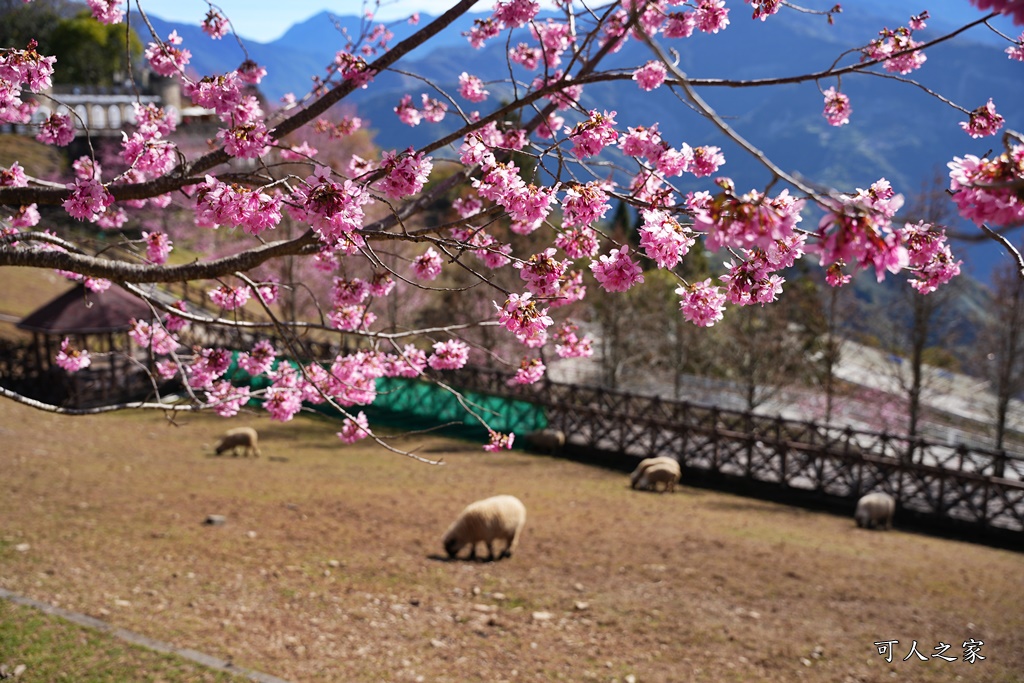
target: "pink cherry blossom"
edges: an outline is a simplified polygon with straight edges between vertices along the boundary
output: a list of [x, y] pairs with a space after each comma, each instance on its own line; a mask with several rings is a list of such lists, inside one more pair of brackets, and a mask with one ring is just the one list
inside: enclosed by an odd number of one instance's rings
[[186, 49], [180, 49], [174, 46], [181, 44], [182, 40], [175, 29], [170, 34], [165, 42], [150, 42], [145, 51], [145, 56], [155, 72], [162, 76], [169, 77], [183, 73], [185, 67], [191, 59], [191, 52]]
[[600, 256], [599, 260], [590, 262], [590, 268], [598, 282], [606, 291], [615, 292], [621, 292], [630, 289], [633, 285], [644, 282], [641, 266], [629, 257], [629, 245], [623, 245], [617, 250], [613, 251], [609, 254]]
[[645, 91], [650, 91], [659, 87], [664, 83], [667, 73], [666, 67], [661, 62], [652, 60], [648, 62], [633, 73], [632, 80], [636, 81], [641, 89]]
[[225, 310], [234, 310], [242, 307], [248, 302], [252, 295], [252, 291], [248, 285], [233, 287], [225, 285], [221, 285], [210, 290], [208, 294], [209, 298], [217, 305]]
[[989, 10], [1002, 13], [1011, 16], [1015, 24], [1024, 24], [1024, 5], [1018, 0], [971, 0], [971, 3], [983, 10]]
[[606, 186], [604, 182], [594, 181], [583, 185], [577, 184], [570, 185], [565, 191], [565, 197], [562, 203], [563, 211], [563, 226], [568, 227], [579, 226], [583, 227], [592, 225], [596, 221], [602, 219], [611, 206], [608, 202], [609, 197], [605, 190]]
[[602, 115], [595, 110], [591, 110], [589, 118], [578, 124], [571, 130], [566, 128], [566, 132], [573, 143], [572, 154], [578, 158], [586, 158], [599, 154], [604, 147], [615, 144], [618, 140], [618, 134], [614, 128], [616, 111], [605, 111]]
[[683, 13], [676, 12], [668, 14], [665, 26], [663, 30], [663, 35], [667, 38], [689, 38], [693, 33], [696, 28], [696, 16], [694, 12], [687, 12]]
[[[707, 177], [717, 172], [719, 167], [725, 163], [725, 159], [719, 148], [715, 146], [700, 146], [692, 149], [692, 157], [687, 169], [691, 173], [697, 177]], [[688, 146], [684, 142], [683, 151], [684, 155], [689, 156], [687, 153]]]
[[216, 137], [223, 143], [225, 152], [234, 157], [252, 159], [265, 155], [272, 143], [272, 139], [263, 121], [251, 122], [219, 130]]
[[69, 197], [63, 202], [63, 206], [70, 216], [78, 220], [95, 221], [113, 202], [113, 197], [99, 181], [93, 180], [85, 180], [78, 178], [75, 182], [66, 186], [70, 193]]
[[695, 13], [695, 20], [697, 28], [702, 31], [708, 33], [718, 33], [719, 30], [724, 30], [730, 23], [728, 17], [729, 9], [725, 7], [725, 0], [700, 0]]
[[696, 282], [692, 285], [679, 287], [675, 291], [680, 297], [680, 307], [685, 318], [698, 326], [710, 327], [722, 319], [726, 298], [725, 294], [720, 287], [712, 286], [710, 277], [702, 282]]
[[230, 27], [228, 20], [218, 11], [211, 7], [208, 11], [202, 23], [202, 31], [213, 39], [220, 39], [226, 35]]
[[231, 417], [238, 414], [239, 410], [250, 400], [250, 388], [246, 386], [234, 386], [225, 379], [211, 384], [206, 391], [207, 400], [211, 405], [214, 412], [221, 417]]
[[8, 169], [0, 168], [0, 187], [24, 187], [28, 185], [28, 180], [23, 168], [16, 160]]
[[1002, 127], [1004, 123], [1004, 118], [996, 112], [992, 99], [990, 98], [986, 104], [970, 112], [969, 121], [960, 123], [961, 128], [973, 138], [979, 138], [996, 134]]
[[425, 93], [421, 95], [422, 114], [422, 118], [427, 121], [433, 123], [437, 123], [443, 120], [447, 111], [447, 104], [435, 98], [430, 97]]
[[788, 240], [801, 220], [800, 211], [804, 204], [804, 200], [794, 200], [785, 189], [775, 198], [766, 197], [756, 190], [738, 196], [730, 178], [719, 178], [716, 182], [723, 190], [707, 202], [693, 202], [692, 207], [694, 215], [694, 230], [706, 232], [705, 245], [712, 252], [724, 247], [748, 248], [752, 247], [769, 248], [778, 240]]
[[880, 32], [880, 37], [871, 42], [862, 54], [862, 61], [871, 60], [882, 60], [883, 67], [887, 71], [904, 75], [909, 73], [921, 67], [928, 57], [921, 51], [914, 49], [923, 44], [911, 38], [911, 30], [902, 27], [896, 30], [884, 29]]
[[926, 21], [930, 18], [929, 13], [926, 9], [919, 15], [914, 15], [909, 19], [908, 24], [909, 28], [916, 31], [918, 30], [922, 30], [927, 27]]
[[369, 436], [370, 432], [367, 417], [363, 411], [359, 411], [355, 417], [344, 417], [342, 430], [336, 433], [341, 441], [347, 444], [351, 444]]
[[238, 366], [252, 376], [257, 376], [268, 372], [272, 367], [276, 358], [276, 353], [271, 343], [266, 340], [261, 340], [254, 345], [250, 352], [241, 352], [238, 357]]
[[483, 81], [478, 77], [470, 74], [464, 71], [459, 75], [459, 92], [461, 96], [469, 101], [474, 103], [481, 102], [487, 99], [489, 92], [484, 88]]
[[753, 9], [752, 19], [759, 19], [764, 22], [768, 17], [777, 13], [782, 4], [782, 0], [744, 0], [744, 2], [751, 5]]
[[834, 87], [831, 87], [824, 92], [824, 115], [831, 126], [841, 126], [849, 123], [849, 117], [852, 110], [848, 96], [842, 93], [836, 91]]
[[394, 109], [401, 122], [411, 126], [418, 126], [422, 119], [422, 114], [412, 103], [412, 96], [406, 93], [402, 98], [399, 104]]
[[591, 357], [593, 353], [592, 340], [588, 337], [580, 338], [576, 333], [580, 329], [577, 325], [566, 320], [561, 327], [554, 333], [555, 351], [559, 357], [564, 358]]
[[169, 237], [165, 233], [159, 232], [150, 233], [143, 230], [142, 235], [147, 247], [147, 257], [153, 264], [161, 264], [166, 263], [168, 256], [172, 249], [172, 243]]
[[947, 165], [950, 169], [950, 189], [961, 216], [978, 224], [987, 223], [1004, 226], [1014, 225], [1024, 222], [1024, 200], [1012, 185], [1024, 179], [1024, 145], [1012, 145], [1010, 150], [992, 159], [966, 155], [962, 158], [956, 157]]
[[384, 178], [379, 182], [379, 189], [390, 199], [400, 199], [418, 193], [426, 182], [433, 167], [432, 158], [421, 153], [416, 153], [410, 148], [407, 152], [400, 154], [394, 151], [387, 151], [382, 154], [381, 169], [385, 174]]
[[49, 144], [59, 146], [66, 146], [75, 138], [75, 129], [70, 114], [55, 113], [49, 116], [46, 120], [41, 123], [39, 132], [36, 136], [37, 140], [45, 144]]
[[902, 242], [906, 245], [909, 256], [909, 264], [913, 271], [913, 277], [910, 282], [911, 286], [923, 294], [931, 293], [960, 273], [962, 262], [954, 259], [946, 240], [945, 230], [922, 221], [913, 224], [906, 224], [901, 233]]
[[69, 373], [75, 373], [82, 369], [89, 367], [91, 363], [91, 357], [88, 351], [84, 349], [80, 350], [71, 346], [69, 338], [64, 338], [61, 343], [60, 349], [55, 358], [57, 365]]
[[434, 352], [428, 357], [427, 362], [430, 367], [436, 370], [455, 369], [460, 369], [465, 365], [468, 359], [469, 349], [468, 345], [464, 342], [455, 339], [444, 342], [438, 342], [433, 345]]
[[510, 385], [523, 384], [521, 385], [533, 384], [542, 379], [546, 371], [546, 367], [542, 360], [538, 358], [523, 358], [514, 376], [506, 382]]
[[515, 436], [514, 433], [504, 434], [489, 429], [489, 443], [483, 446], [483, 450], [490, 452], [499, 452], [502, 450], [509, 450], [512, 448]]
[[94, 18], [101, 23], [106, 24], [116, 24], [122, 22], [125, 12], [120, 8], [121, 0], [85, 0], [90, 9]]
[[1005, 49], [1005, 53], [1007, 54], [1009, 59], [1024, 62], [1024, 32], [1016, 39], [1016, 44]]
[[646, 210], [642, 212], [644, 223], [639, 229], [640, 235], [640, 245], [644, 250], [648, 257], [655, 261], [659, 267], [670, 269], [675, 267], [682, 257], [686, 255], [695, 242], [692, 231], [680, 225], [678, 221], [665, 211], [653, 210]]
[[531, 21], [540, 9], [539, 3], [534, 0], [498, 0], [495, 4], [493, 19], [503, 28], [519, 28]]
[[414, 272], [418, 278], [425, 280], [435, 280], [441, 272], [443, 263], [440, 254], [432, 247], [428, 247], [427, 251], [414, 259], [412, 266]]
[[301, 208], [301, 216], [308, 221], [324, 242], [335, 243], [344, 233], [349, 233], [362, 227], [364, 216], [361, 206], [371, 202], [372, 198], [363, 186], [350, 180], [345, 180], [341, 185], [331, 179], [331, 168], [321, 165], [313, 175], [307, 177], [304, 186], [300, 186], [293, 195], [293, 199]]

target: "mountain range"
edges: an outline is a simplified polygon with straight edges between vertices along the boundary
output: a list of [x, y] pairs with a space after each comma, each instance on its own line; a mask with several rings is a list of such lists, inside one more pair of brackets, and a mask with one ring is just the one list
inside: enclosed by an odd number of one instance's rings
[[[764, 87], [703, 87], [699, 92], [728, 123], [785, 171], [849, 192], [884, 177], [909, 199], [937, 176], [946, 176], [945, 164], [955, 156], [984, 155], [1000, 145], [998, 138], [971, 139], [958, 126], [967, 114], [934, 98], [929, 89], [970, 110], [993, 98], [1009, 129], [1024, 130], [1024, 64], [1009, 60], [994, 35], [983, 28], [929, 48], [925, 66], [909, 75], [920, 87], [881, 76], [847, 76], [840, 87], [852, 100], [853, 113], [849, 125], [832, 128], [822, 116], [822, 90], [837, 85], [835, 79]], [[887, 0], [864, 0], [846, 8], [831, 27], [823, 17], [782, 11], [763, 24], [735, 11], [729, 28], [718, 35], [696, 34], [689, 39], [673, 41], [681, 68], [693, 78], [753, 79], [786, 76], [827, 69], [847, 46], [868, 43], [893, 14]], [[246, 53], [232, 40], [211, 41], [197, 26], [165, 22], [151, 15], [150, 20], [162, 36], [176, 29], [192, 55], [191, 65], [201, 74], [226, 72], [248, 57], [269, 71], [260, 88], [272, 103], [288, 92], [302, 97], [344, 44], [342, 29], [358, 36], [362, 18], [323, 13], [292, 26], [273, 43], [246, 42]], [[658, 124], [662, 137], [677, 147], [682, 143], [721, 146], [727, 160], [719, 174], [731, 176], [740, 190], [762, 188], [772, 177], [759, 163], [719, 133], [707, 120], [688, 111], [674, 92], [664, 87], [638, 98], [636, 83], [625, 81], [589, 85], [581, 103], [588, 108], [615, 111], [619, 127]], [[480, 51], [471, 48], [463, 35], [479, 15], [467, 15], [401, 61], [398, 68], [422, 77], [453, 94], [462, 70], [494, 82], [508, 78], [505, 38], [492, 40]], [[385, 73], [346, 100], [375, 132], [378, 145], [386, 149], [418, 147], [456, 128], [453, 115], [440, 123], [408, 127], [392, 111], [404, 93], [437, 95], [426, 82], [398, 73]], [[956, 245], [967, 271], [983, 281], [1005, 254], [991, 241]], [[608, 67], [631, 67], [653, 58], [642, 44], [632, 41], [608, 60]], [[961, 15], [948, 14], [914, 37], [925, 40], [969, 16], [967, 2]], [[419, 28], [403, 22], [395, 22], [393, 45]], [[491, 86], [491, 106], [512, 92]], [[955, 230], [973, 235], [978, 229], [958, 223]], [[683, 189], [708, 189], [706, 179]], [[516, 67], [520, 80], [533, 78]], [[842, 64], [854, 63], [858, 55], [847, 56]], [[433, 19], [423, 15], [420, 27]]]

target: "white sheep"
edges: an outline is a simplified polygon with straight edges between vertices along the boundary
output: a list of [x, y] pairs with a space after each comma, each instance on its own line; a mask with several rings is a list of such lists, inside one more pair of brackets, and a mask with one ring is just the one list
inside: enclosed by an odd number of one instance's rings
[[255, 457], [260, 457], [260, 450], [258, 446], [258, 436], [256, 430], [250, 427], [240, 427], [227, 430], [224, 435], [220, 438], [215, 446], [215, 452], [217, 456], [227, 451], [231, 451], [233, 455], [237, 456], [237, 449], [242, 448], [243, 455], [247, 457], [251, 454]]
[[891, 529], [895, 508], [895, 500], [890, 494], [882, 492], [873, 492], [865, 495], [858, 500], [854, 517], [858, 527], [863, 528], [876, 528]]
[[[519, 499], [510, 495], [499, 495], [471, 503], [463, 511], [447, 530], [442, 540], [445, 550], [450, 558], [454, 558], [467, 545], [471, 545], [470, 560], [476, 559], [476, 546], [478, 542], [484, 542], [488, 550], [488, 561], [510, 557], [518, 542], [519, 537], [526, 520], [526, 508]], [[495, 559], [493, 542], [498, 539], [505, 540], [505, 548]]]
[[553, 454], [557, 454], [566, 443], [566, 436], [564, 432], [560, 430], [552, 428], [547, 428], [531, 432], [525, 435], [526, 442], [538, 451]]
[[[642, 460], [630, 476], [631, 488], [643, 490], [657, 489], [656, 485], [660, 482], [665, 484], [665, 490], [674, 491], [675, 485], [681, 477], [681, 471], [678, 461], [670, 456], [659, 456]], [[651, 470], [649, 476], [647, 470]]]

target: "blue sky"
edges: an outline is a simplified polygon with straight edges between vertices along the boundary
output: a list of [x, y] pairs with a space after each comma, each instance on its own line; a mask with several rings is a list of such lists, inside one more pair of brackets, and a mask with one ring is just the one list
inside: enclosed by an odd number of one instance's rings
[[[241, 37], [260, 42], [271, 42], [283, 35], [291, 25], [305, 20], [324, 10], [340, 15], [359, 15], [364, 3], [360, 0], [210, 0], [226, 14]], [[954, 14], [958, 17], [977, 17], [982, 15], [965, 0], [887, 0], [882, 3], [887, 13], [892, 13], [896, 22], [901, 22], [927, 8], [934, 16]], [[198, 25], [205, 16], [209, 5], [205, 0], [140, 0], [144, 9], [165, 20]], [[378, 18], [385, 20], [404, 18], [416, 11], [436, 15], [443, 13], [456, 0], [379, 0]], [[833, 6], [837, 0], [805, 0], [797, 4], [815, 8]], [[746, 7], [741, 0], [729, 0], [726, 5], [734, 11], [746, 15]], [[475, 11], [485, 11], [493, 6], [493, 0], [478, 0]], [[1010, 27], [1007, 22], [1007, 31], [1013, 32], [1015, 38], [1021, 27]], [[595, 0], [590, 5], [604, 5], [606, 0]], [[365, 4], [371, 7], [378, 4], [373, 0]], [[549, 1], [541, 0], [542, 5], [550, 5]], [[851, 4], [864, 0], [848, 0]]]

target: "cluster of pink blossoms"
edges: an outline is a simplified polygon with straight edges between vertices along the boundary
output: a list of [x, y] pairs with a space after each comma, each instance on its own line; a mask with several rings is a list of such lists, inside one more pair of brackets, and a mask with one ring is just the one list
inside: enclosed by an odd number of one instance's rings
[[433, 167], [431, 157], [415, 152], [410, 148], [407, 152], [400, 154], [395, 151], [389, 151], [383, 152], [380, 168], [385, 174], [378, 184], [379, 189], [390, 199], [401, 199], [419, 192], [427, 180]]
[[578, 325], [566, 320], [561, 327], [554, 333], [555, 349], [558, 356], [562, 358], [591, 357], [593, 353], [592, 339], [588, 337], [581, 338], [576, 334], [579, 330]]
[[228, 20], [218, 11], [211, 7], [208, 12], [202, 23], [202, 31], [215, 40], [225, 37], [230, 27]]
[[184, 73], [184, 68], [189, 62], [191, 58], [191, 51], [177, 48], [183, 41], [175, 30], [170, 33], [166, 41], [149, 43], [144, 53], [152, 69], [161, 76], [169, 77]]
[[532, 348], [542, 346], [547, 340], [547, 328], [553, 324], [553, 320], [547, 315], [547, 309], [539, 309], [536, 301], [531, 300], [532, 294], [528, 292], [522, 295], [511, 293], [503, 306], [499, 306], [496, 302], [492, 302], [499, 313], [498, 323], [514, 334], [525, 345]]
[[412, 103], [411, 95], [405, 94], [399, 104], [394, 109], [400, 120], [407, 125], [415, 127], [423, 120], [434, 123], [440, 122], [445, 117], [447, 110], [446, 104], [423, 93], [421, 97], [422, 108], [416, 108]]
[[630, 258], [628, 245], [624, 245], [607, 255], [601, 255], [599, 259], [590, 263], [590, 268], [599, 284], [607, 291], [614, 292], [621, 292], [626, 291], [636, 284], [644, 282], [641, 265]]
[[610, 207], [609, 196], [606, 191], [608, 187], [604, 182], [594, 181], [582, 185], [576, 184], [568, 186], [565, 191], [565, 197], [562, 202], [563, 214], [563, 226], [567, 227], [580, 226], [590, 226], [595, 222], [602, 219]]
[[850, 102], [849, 97], [841, 92], [837, 92], [834, 87], [831, 87], [824, 91], [824, 110], [823, 114], [831, 126], [841, 126], [849, 123], [849, 119], [852, 109]]
[[518, 384], [523, 385], [533, 384], [542, 379], [546, 370], [546, 366], [540, 358], [523, 358], [519, 367], [513, 377], [506, 381], [509, 386]]
[[129, 337], [142, 348], [151, 348], [155, 355], [167, 355], [175, 351], [179, 346], [177, 337], [165, 329], [162, 325], [141, 320], [131, 319], [130, 324]]
[[718, 178], [716, 182], [723, 191], [706, 201], [691, 201], [690, 206], [694, 213], [694, 230], [706, 233], [705, 244], [712, 252], [722, 247], [748, 248], [753, 247], [768, 248], [777, 241], [789, 239], [798, 223], [802, 220], [800, 213], [805, 201], [792, 198], [785, 189], [775, 198], [768, 197], [755, 190], [738, 196], [730, 178]]
[[573, 129], [564, 129], [574, 144], [570, 151], [576, 157], [581, 159], [597, 155], [607, 146], [615, 144], [618, 140], [618, 133], [614, 130], [616, 111], [599, 113], [595, 110], [590, 110], [588, 119], [577, 124]]
[[907, 224], [900, 232], [902, 240], [908, 251], [910, 268], [915, 269], [910, 283], [919, 293], [926, 294], [934, 291], [960, 273], [961, 260], [954, 261], [944, 230], [922, 221], [912, 224]]
[[91, 365], [91, 357], [88, 350], [71, 347], [69, 338], [64, 338], [61, 343], [60, 350], [55, 357], [55, 361], [59, 367], [70, 373], [74, 373]]
[[172, 242], [166, 234], [162, 232], [151, 232], [143, 231], [142, 236], [146, 244], [147, 257], [153, 264], [165, 264], [172, 249]]
[[459, 77], [459, 92], [462, 97], [471, 102], [478, 103], [486, 100], [490, 92], [485, 89], [483, 82], [479, 77], [470, 74], [466, 72], [462, 72]]
[[694, 244], [696, 240], [691, 230], [684, 227], [666, 211], [656, 210], [644, 210], [642, 214], [643, 222], [639, 229], [640, 235], [640, 245], [644, 250], [648, 257], [655, 261], [660, 268], [673, 269]]
[[459, 369], [465, 366], [468, 360], [469, 348], [467, 343], [454, 339], [443, 342], [438, 342], [433, 345], [434, 352], [427, 358], [427, 364], [433, 369], [438, 370]]
[[422, 254], [413, 260], [412, 268], [417, 277], [424, 280], [434, 280], [439, 276], [443, 268], [443, 262], [439, 253], [432, 247], [428, 247], [427, 251]]
[[996, 112], [992, 99], [990, 98], [986, 104], [970, 112], [969, 117], [969, 121], [960, 123], [961, 128], [973, 138], [979, 138], [996, 134], [1002, 127], [1004, 123], [1004, 118]]
[[745, 258], [735, 263], [729, 261], [725, 265], [729, 272], [718, 277], [726, 285], [725, 292], [726, 298], [729, 302], [743, 306], [757, 303], [763, 305], [774, 301], [781, 292], [784, 279], [775, 272], [779, 270], [780, 264], [771, 262], [766, 252], [759, 249], [743, 251]]
[[885, 71], [905, 75], [921, 67], [928, 57], [921, 51], [914, 49], [923, 44], [911, 37], [912, 29], [902, 27], [895, 30], [885, 29], [879, 32], [879, 37], [874, 40], [863, 50], [862, 61], [873, 60], [881, 60]]
[[650, 91], [659, 87], [664, 83], [667, 73], [666, 67], [661, 62], [652, 60], [648, 62], [633, 73], [632, 80], [636, 81], [639, 87], [645, 91]]
[[25, 102], [21, 100], [22, 89], [27, 87], [30, 92], [41, 92], [50, 88], [52, 84], [53, 65], [56, 57], [43, 57], [36, 50], [36, 41], [31, 41], [26, 50], [8, 49], [0, 49], [0, 122], [28, 123], [38, 105], [33, 101]]
[[112, 196], [102, 183], [96, 180], [84, 180], [78, 177], [75, 182], [67, 185], [70, 195], [63, 201], [63, 206], [69, 215], [78, 220], [96, 221], [114, 201]]
[[882, 178], [865, 191], [860, 188], [855, 196], [842, 196], [834, 200], [819, 223], [817, 232], [818, 242], [807, 249], [818, 252], [821, 257], [821, 265], [826, 267], [834, 263], [856, 263], [862, 268], [874, 267], [878, 281], [884, 279], [886, 271], [897, 273], [909, 264], [909, 257], [900, 237], [893, 229], [891, 220], [903, 203], [903, 196], [895, 194], [886, 180]]
[[698, 326], [710, 327], [723, 318], [726, 296], [721, 287], [713, 286], [710, 278], [700, 282], [696, 282], [688, 286], [681, 286], [674, 291], [680, 296], [680, 308], [685, 318]]
[[250, 287], [246, 285], [236, 287], [232, 287], [227, 285], [221, 285], [208, 291], [208, 295], [212, 302], [226, 311], [235, 310], [244, 306], [250, 299], [252, 295], [252, 291]]
[[555, 258], [556, 248], [548, 248], [543, 251], [533, 255], [525, 262], [517, 261], [514, 267], [520, 271], [520, 277], [526, 284], [527, 290], [537, 296], [546, 297], [556, 297], [560, 288], [560, 283], [564, 278], [570, 263], [569, 261], [561, 261]]
[[40, 129], [36, 137], [37, 140], [45, 144], [60, 146], [65, 146], [71, 143], [75, 136], [75, 130], [73, 121], [71, 115], [55, 112], [40, 124]]
[[101, 23], [106, 24], [116, 24], [122, 22], [125, 12], [120, 8], [121, 0], [86, 0], [94, 18]]
[[507, 450], [512, 448], [515, 436], [514, 433], [503, 434], [489, 429], [489, 443], [483, 446], [483, 450], [490, 452], [498, 452], [502, 450]]
[[340, 184], [332, 180], [330, 167], [319, 165], [314, 173], [306, 178], [305, 185], [297, 188], [293, 193], [292, 198], [297, 207], [289, 207], [289, 211], [296, 220], [307, 221], [316, 232], [324, 243], [334, 246], [346, 233], [352, 233], [362, 227], [364, 216], [362, 206], [371, 202], [372, 198], [362, 185], [347, 179]]
[[978, 224], [989, 223], [1006, 226], [1017, 225], [1024, 222], [1024, 199], [1015, 187], [1024, 181], [1024, 145], [1012, 145], [1009, 150], [992, 159], [967, 155], [963, 158], [956, 157], [947, 165], [950, 169], [950, 189], [961, 216]]
[[224, 183], [207, 174], [205, 182], [196, 187], [196, 224], [202, 227], [215, 228], [221, 225], [240, 226], [248, 233], [256, 235], [275, 227], [281, 220], [281, 197], [278, 193], [270, 194], [244, 186]]
[[371, 434], [367, 417], [362, 410], [354, 417], [344, 417], [341, 431], [335, 433], [343, 443], [351, 444], [365, 438]]

